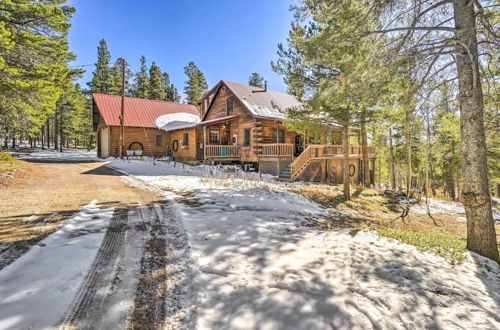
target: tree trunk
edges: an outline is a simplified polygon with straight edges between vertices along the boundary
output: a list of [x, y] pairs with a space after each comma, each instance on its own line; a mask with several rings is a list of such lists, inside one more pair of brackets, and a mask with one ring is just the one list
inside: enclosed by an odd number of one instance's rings
[[41, 132], [41, 148], [42, 150], [45, 149], [44, 136], [44, 130], [45, 124], [43, 127], [42, 125]]
[[46, 122], [47, 134], [47, 149], [50, 149], [50, 122], [48, 118]]
[[493, 220], [488, 178], [487, 153], [485, 133], [483, 119], [483, 95], [479, 71], [474, 2], [466, 0], [453, 0], [455, 26], [458, 30], [454, 33], [458, 43], [456, 47], [459, 94], [461, 117], [461, 129], [462, 177], [467, 178], [462, 184], [462, 200], [465, 208], [467, 223], [467, 249], [489, 258], [500, 264], [500, 260], [497, 246], [495, 229]]
[[53, 129], [54, 135], [54, 148], [57, 152], [57, 149], [59, 149], [58, 130], [58, 122], [57, 111], [54, 115], [54, 125]]
[[343, 168], [343, 186], [344, 198], [347, 200], [351, 199], [350, 198], [350, 185], [349, 162], [349, 128], [346, 124], [344, 127], [343, 134], [343, 160], [342, 164]]
[[363, 185], [368, 188], [371, 184], [370, 177], [369, 165], [368, 144], [367, 140], [366, 123], [366, 119], [364, 113], [364, 109], [363, 112], [361, 120], [361, 141], [362, 153], [363, 175]]
[[390, 184], [391, 190], [395, 191], [396, 189], [396, 177], [394, 159], [393, 141], [392, 136], [392, 128], [389, 128], [389, 174]]
[[59, 118], [59, 140], [60, 138], [59, 145], [59, 149], [61, 153], [63, 150], [63, 128], [62, 117], [62, 113], [61, 111]]
[[406, 124], [405, 122], [406, 130], [406, 136], [407, 158], [407, 165], [406, 184], [407, 192], [406, 194], [408, 199], [410, 198], [412, 190], [412, 145], [411, 140], [412, 142], [411, 131], [411, 117], [409, 111], [407, 111], [406, 118]]

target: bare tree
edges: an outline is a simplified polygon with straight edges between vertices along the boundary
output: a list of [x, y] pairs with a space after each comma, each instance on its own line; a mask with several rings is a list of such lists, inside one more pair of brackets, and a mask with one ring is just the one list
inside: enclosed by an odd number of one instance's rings
[[[406, 5], [396, 1], [386, 10], [384, 28], [372, 32], [385, 34], [399, 55], [417, 57], [420, 68], [419, 78], [423, 85], [429, 79], [441, 78], [444, 82], [455, 81], [458, 85], [458, 92], [461, 114], [461, 166], [463, 177], [467, 177], [462, 186], [461, 199], [465, 207], [467, 222], [467, 248], [500, 263], [492, 214], [488, 175], [486, 142], [483, 115], [484, 115], [483, 95], [480, 71], [481, 54], [479, 50], [478, 35], [483, 43], [498, 42], [499, 36], [488, 21], [487, 15], [483, 15], [483, 6], [479, 1], [469, 0], [413, 0]], [[433, 91], [431, 88], [428, 97], [421, 101], [425, 102]], [[478, 28], [478, 20], [481, 28]]]

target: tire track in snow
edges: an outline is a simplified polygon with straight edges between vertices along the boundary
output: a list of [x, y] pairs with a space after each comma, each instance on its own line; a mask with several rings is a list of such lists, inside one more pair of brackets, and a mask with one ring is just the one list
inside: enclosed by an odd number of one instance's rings
[[139, 269], [139, 264], [147, 234], [149, 215], [148, 208], [142, 207], [137, 209], [129, 210], [127, 215], [123, 215], [116, 217], [111, 220], [99, 251], [91, 269], [80, 288], [70, 308], [61, 322], [59, 328], [63, 329], [84, 328], [120, 328], [124, 327], [133, 307], [133, 302]]

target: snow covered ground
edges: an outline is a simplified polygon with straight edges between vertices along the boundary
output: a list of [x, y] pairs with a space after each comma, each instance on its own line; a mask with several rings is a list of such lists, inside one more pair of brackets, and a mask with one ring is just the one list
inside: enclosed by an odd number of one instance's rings
[[108, 223], [113, 213], [113, 209], [102, 209], [96, 206], [95, 200], [69, 221], [69, 222], [0, 272], [0, 329], [46, 329], [55, 327], [68, 308], [85, 276], [91, 266], [100, 246]]
[[[462, 203], [454, 201], [450, 201], [440, 200], [430, 198], [428, 199], [429, 209], [432, 214], [438, 214], [455, 213], [463, 216], [456, 218], [461, 221], [466, 221], [465, 214], [465, 209]], [[411, 205], [411, 212], [419, 214], [427, 214], [427, 206], [424, 198], [421, 204], [417, 204]], [[500, 210], [495, 207], [492, 208], [493, 213], [493, 217], [496, 222], [500, 225]]]
[[76, 162], [102, 161], [102, 159], [97, 158], [96, 150], [92, 150], [88, 151], [85, 149], [66, 149], [62, 152], [55, 150], [45, 150], [39, 149], [32, 153], [19, 153], [13, 152], [12, 155], [20, 159], [27, 160], [59, 161]]
[[[167, 290], [167, 309], [176, 311], [167, 314], [166, 326], [173, 329], [182, 327], [201, 329], [227, 328], [234, 329], [328, 329], [432, 328], [500, 329], [500, 268], [484, 258], [471, 254], [463, 265], [453, 266], [439, 257], [417, 251], [414, 247], [381, 237], [369, 231], [340, 230], [325, 232], [309, 225], [311, 219], [323, 216], [327, 212], [309, 200], [290, 192], [281, 185], [257, 179], [254, 174], [247, 178], [240, 178], [240, 174], [211, 167], [192, 167], [152, 161], [128, 161], [114, 160], [107, 165], [133, 176], [123, 178], [129, 183], [155, 190], [170, 198], [178, 198], [173, 208], [179, 219], [179, 233], [186, 233], [189, 249], [189, 270], [183, 270], [184, 279], [176, 279], [176, 289]], [[170, 261], [178, 263], [179, 272], [187, 263], [180, 264], [180, 257]], [[179, 309], [171, 308], [170, 302], [176, 302]], [[477, 263], [487, 264], [480, 267]]]

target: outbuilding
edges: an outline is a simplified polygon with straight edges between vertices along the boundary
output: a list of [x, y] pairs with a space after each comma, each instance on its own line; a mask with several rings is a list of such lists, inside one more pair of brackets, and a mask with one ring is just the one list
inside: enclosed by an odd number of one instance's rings
[[[130, 154], [158, 157], [165, 156], [169, 150], [171, 143], [169, 136], [165, 130], [158, 129], [167, 123], [169, 118], [177, 117], [182, 119], [189, 118], [199, 118], [199, 113], [194, 105], [155, 100], [142, 99], [130, 97], [125, 97], [124, 134], [124, 143], [125, 149]], [[93, 93], [93, 111], [94, 129], [97, 133], [97, 150], [99, 158], [119, 157], [120, 143], [120, 128], [121, 96]]]

